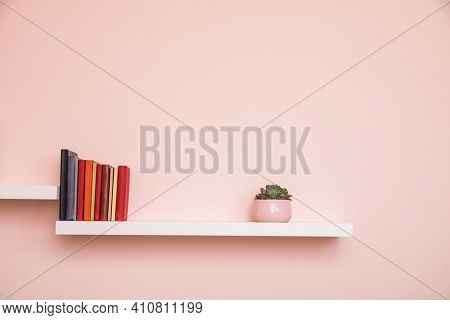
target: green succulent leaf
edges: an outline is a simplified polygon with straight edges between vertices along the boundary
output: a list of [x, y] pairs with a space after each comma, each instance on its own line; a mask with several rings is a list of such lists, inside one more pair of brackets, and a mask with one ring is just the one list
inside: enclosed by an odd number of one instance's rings
[[289, 194], [287, 189], [281, 187], [277, 185], [266, 185], [266, 188], [262, 188], [260, 189], [260, 193], [255, 196], [255, 199], [262, 200], [268, 199], [279, 200], [287, 200], [291, 201], [291, 199], [292, 195]]

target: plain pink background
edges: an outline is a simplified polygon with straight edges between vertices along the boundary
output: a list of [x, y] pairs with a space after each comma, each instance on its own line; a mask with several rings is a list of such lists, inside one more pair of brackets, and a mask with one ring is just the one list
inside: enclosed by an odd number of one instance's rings
[[[354, 1], [89, 1], [5, 1], [28, 18], [193, 127], [208, 125], [261, 125], [421, 19], [445, 2], [440, 0]], [[353, 223], [357, 237], [442, 294], [450, 296], [450, 142], [450, 9], [449, 5], [271, 124], [279, 126], [313, 127], [304, 150], [313, 174], [269, 176], [311, 207], [338, 221]], [[10, 297], [52, 299], [88, 298], [169, 299], [316, 299], [437, 299], [438, 295], [353, 239], [255, 238], [100, 237]], [[178, 126], [177, 122], [13, 12], [0, 4], [0, 185], [58, 185], [60, 147], [75, 149], [81, 156], [116, 165], [125, 162], [132, 168], [131, 212], [182, 178], [181, 173], [139, 175], [139, 125]], [[85, 243], [90, 237], [55, 237], [54, 231], [58, 202], [4, 201], [0, 203], [0, 294], [1, 298]], [[132, 220], [248, 220], [248, 205], [258, 188], [267, 183], [261, 177], [238, 172], [232, 175], [222, 172], [213, 176], [197, 173], [134, 215]], [[306, 207], [293, 202], [293, 214], [298, 222], [313, 215]]]

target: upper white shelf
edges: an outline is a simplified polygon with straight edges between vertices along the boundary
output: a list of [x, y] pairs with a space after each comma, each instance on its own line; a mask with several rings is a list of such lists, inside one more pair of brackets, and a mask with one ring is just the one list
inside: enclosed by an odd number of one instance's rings
[[0, 186], [0, 200], [58, 200], [59, 189], [58, 186]]
[[251, 222], [148, 222], [140, 221], [108, 222], [96, 221], [92, 222], [74, 221], [56, 221], [56, 235], [129, 235], [174, 236], [237, 236], [244, 237], [248, 236], [265, 237], [348, 237], [353, 235], [353, 224], [313, 223], [273, 223]]

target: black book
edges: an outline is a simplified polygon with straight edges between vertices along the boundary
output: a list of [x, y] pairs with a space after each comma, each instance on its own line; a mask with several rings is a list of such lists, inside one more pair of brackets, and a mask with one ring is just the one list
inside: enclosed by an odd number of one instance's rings
[[63, 221], [67, 220], [67, 210], [68, 188], [69, 160], [69, 156], [77, 156], [77, 154], [69, 150], [65, 149], [61, 149], [61, 153], [60, 176], [60, 193], [59, 198], [60, 196], [59, 220]]

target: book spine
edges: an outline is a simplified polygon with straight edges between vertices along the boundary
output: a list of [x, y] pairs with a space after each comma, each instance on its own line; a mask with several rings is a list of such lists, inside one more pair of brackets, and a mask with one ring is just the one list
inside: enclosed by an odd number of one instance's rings
[[129, 181], [129, 168], [125, 166], [118, 166], [117, 189], [116, 204], [115, 221], [122, 221], [126, 220], [128, 212], [127, 213], [128, 208], [127, 197], [128, 199]]
[[109, 167], [109, 188], [108, 207], [108, 221], [111, 221], [112, 213], [112, 205], [113, 191], [114, 173], [114, 168], [110, 166]]
[[126, 185], [126, 194], [125, 205], [124, 220], [126, 221], [128, 218], [129, 199], [130, 189], [130, 178], [131, 180], [130, 173], [131, 175], [130, 169], [131, 168], [127, 167], [127, 175], [126, 180], [127, 178]]
[[116, 221], [116, 210], [117, 192], [118, 168], [114, 168], [113, 188], [112, 195], [112, 204], [111, 217], [111, 221]]
[[84, 198], [84, 215], [83, 220], [86, 221], [90, 221], [91, 205], [92, 191], [93, 161], [91, 160], [86, 160], [85, 177]]
[[90, 217], [90, 221], [94, 221], [95, 200], [96, 188], [96, 176], [97, 164], [95, 161], [93, 164], [92, 174], [92, 178], [91, 197], [91, 202]]
[[78, 176], [77, 197], [77, 213], [76, 220], [79, 221], [83, 221], [84, 219], [83, 212], [84, 214], [84, 195], [85, 179], [85, 175], [86, 161], [81, 159], [78, 162]]
[[61, 149], [60, 176], [60, 189], [59, 216], [59, 220], [63, 221], [66, 220], [67, 195], [67, 191], [68, 175], [67, 177], [68, 169], [68, 160], [69, 150], [65, 149]]
[[100, 221], [100, 217], [101, 197], [102, 177], [102, 173], [103, 165], [99, 164], [98, 163], [96, 170], [96, 180], [95, 197], [94, 218], [95, 221]]
[[66, 220], [71, 221], [76, 220], [76, 204], [77, 200], [76, 196], [77, 194], [77, 187], [76, 182], [77, 178], [76, 176], [78, 165], [78, 157], [75, 155], [68, 155], [68, 169], [67, 174], [68, 178], [67, 183], [67, 193], [66, 216]]
[[77, 206], [78, 198], [77, 200], [78, 194], [78, 163], [79, 159], [77, 155], [76, 157], [75, 172], [74, 194], [74, 198], [73, 213], [73, 221], [76, 221], [77, 211]]
[[101, 189], [101, 194], [100, 215], [100, 220], [103, 221], [107, 221], [108, 219], [108, 211], [109, 189], [109, 166], [107, 165], [103, 165], [102, 168], [102, 175], [101, 180], [102, 178]]

